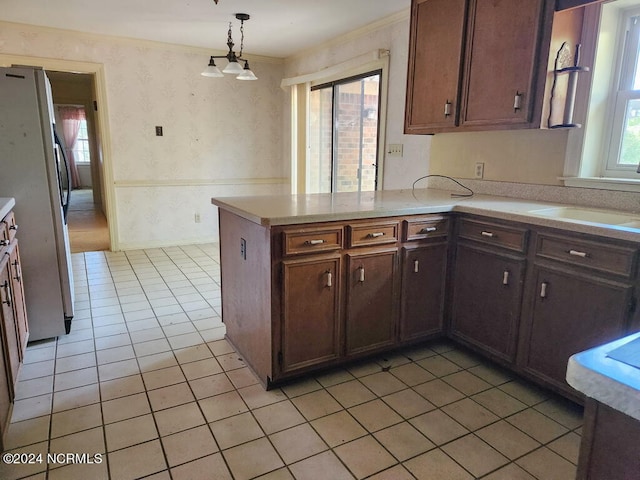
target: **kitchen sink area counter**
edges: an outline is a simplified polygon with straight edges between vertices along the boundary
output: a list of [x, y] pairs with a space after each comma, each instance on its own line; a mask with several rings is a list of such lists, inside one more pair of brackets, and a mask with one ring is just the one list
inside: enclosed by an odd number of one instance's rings
[[636, 242], [640, 242], [640, 212], [627, 212], [525, 200], [517, 198], [475, 194], [471, 197], [452, 196], [460, 193], [445, 190], [429, 189], [410, 189], [355, 193], [259, 196], [217, 197], [212, 199], [212, 204], [262, 226], [272, 226], [408, 215], [448, 213], [466, 213], [554, 228]]
[[212, 203], [219, 207], [223, 318], [229, 339], [266, 388], [315, 371], [436, 338], [447, 337], [544, 386], [581, 403], [584, 397], [565, 382], [566, 367], [569, 356], [640, 330], [640, 315], [635, 307], [640, 290], [638, 271], [640, 255], [640, 214], [487, 195], [461, 196], [459, 191], [418, 189], [353, 193], [213, 198]]

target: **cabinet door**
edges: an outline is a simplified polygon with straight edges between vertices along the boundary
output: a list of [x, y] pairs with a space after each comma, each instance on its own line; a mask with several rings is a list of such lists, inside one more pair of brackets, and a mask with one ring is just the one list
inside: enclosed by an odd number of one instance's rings
[[402, 252], [402, 275], [401, 298], [400, 327], [400, 341], [406, 341], [414, 340], [442, 332], [443, 303], [446, 271], [447, 243], [440, 243], [418, 247], [403, 247]]
[[1, 323], [0, 327], [0, 337], [2, 341], [5, 358], [6, 372], [9, 379], [9, 384], [12, 400], [15, 392], [14, 387], [17, 380], [18, 371], [20, 363], [20, 358], [17, 338], [17, 334], [13, 310], [13, 299], [7, 258], [0, 262], [0, 319]]
[[22, 362], [28, 339], [28, 326], [22, 279], [22, 273], [20, 263], [18, 244], [17, 240], [14, 240], [13, 244], [9, 251], [9, 271], [13, 297], [13, 307], [16, 325], [19, 358]]
[[515, 354], [522, 297], [525, 266], [524, 258], [486, 250], [460, 243], [457, 248], [453, 291], [451, 332], [453, 336], [471, 344], [490, 354], [512, 363], [515, 359]]
[[457, 126], [459, 107], [459, 90], [461, 71], [467, 0], [415, 0], [412, 4], [411, 30], [405, 129], [405, 133], [433, 133], [434, 129]]
[[395, 332], [397, 311], [396, 307], [397, 249], [378, 251], [371, 253], [347, 254], [347, 271], [346, 346], [347, 354], [355, 354], [395, 344]]
[[533, 301], [532, 314], [526, 329], [528, 336], [523, 339], [523, 354], [521, 360], [525, 369], [565, 389], [573, 391], [566, 383], [565, 378], [568, 359], [571, 355], [611, 341], [624, 335], [626, 331], [626, 324], [633, 288], [629, 285], [600, 278], [583, 273], [540, 266], [534, 266], [535, 296]]
[[[543, 30], [541, 24], [546, 0], [471, 0], [471, 12], [469, 18], [464, 96], [461, 125], [503, 125], [527, 123], [531, 121], [533, 102], [536, 93], [537, 67], [546, 68], [546, 59], [542, 65], [538, 58]], [[520, 108], [514, 108], [517, 101]]]
[[281, 367], [283, 373], [330, 361], [338, 357], [340, 352], [339, 292], [340, 284], [340, 256], [328, 257], [316, 257], [312, 259], [283, 261], [283, 303]]

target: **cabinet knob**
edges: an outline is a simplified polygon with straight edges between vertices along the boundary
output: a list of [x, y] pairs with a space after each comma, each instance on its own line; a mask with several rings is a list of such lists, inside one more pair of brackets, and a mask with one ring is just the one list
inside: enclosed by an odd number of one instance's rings
[[585, 258], [589, 256], [588, 253], [580, 251], [573, 250], [569, 250], [568, 253], [573, 256], [582, 257], [580, 258]]
[[419, 271], [419, 262], [420, 261], [416, 260], [414, 262], [414, 273], [418, 273]]
[[363, 266], [362, 266], [360, 267], [359, 268], [359, 282], [364, 282], [365, 280], [365, 270]]
[[426, 227], [422, 229], [421, 229], [419, 233], [423, 234], [433, 232], [437, 230], [437, 227]]
[[445, 103], [444, 108], [444, 115], [445, 117], [449, 117], [451, 114], [451, 110], [452, 104], [448, 99]]
[[487, 231], [483, 231], [482, 230], [481, 235], [486, 237], [493, 238], [495, 236], [494, 233]]
[[4, 280], [6, 281], [2, 284], [2, 289], [4, 287], [6, 300], [2, 300], [2, 304], [5, 304], [10, 307], [12, 303], [11, 298], [8, 281]]
[[503, 285], [507, 285], [509, 284], [509, 280], [510, 272], [507, 270], [506, 269], [503, 273], [503, 282], [502, 280]]
[[542, 298], [546, 298], [547, 296], [547, 290], [548, 284], [547, 282], [543, 282], [541, 283], [540, 296]]
[[370, 238], [376, 238], [384, 236], [384, 232], [373, 232], [366, 235]]
[[517, 91], [515, 96], [514, 99], [514, 105], [513, 103], [514, 112], [516, 112], [521, 109], [521, 105], [522, 101], [523, 93]]
[[18, 225], [16, 224], [14, 224], [9, 227], [10, 231], [11, 230], [17, 231], [18, 229]]
[[326, 273], [325, 271], [326, 277], [326, 286], [328, 287], [332, 287], [332, 273], [331, 271], [327, 271]]
[[305, 244], [308, 245], [320, 245], [324, 243], [324, 240], [322, 239], [312, 239], [314, 240], [309, 240], [305, 241]]

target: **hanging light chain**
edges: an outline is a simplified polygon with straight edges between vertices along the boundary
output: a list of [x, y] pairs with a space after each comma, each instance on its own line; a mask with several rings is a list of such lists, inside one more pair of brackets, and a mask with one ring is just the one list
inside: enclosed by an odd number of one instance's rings
[[244, 26], [244, 20], [241, 20], [240, 33], [241, 31], [241, 41], [239, 55], [237, 56], [242, 57], [244, 40], [244, 29], [243, 24]]

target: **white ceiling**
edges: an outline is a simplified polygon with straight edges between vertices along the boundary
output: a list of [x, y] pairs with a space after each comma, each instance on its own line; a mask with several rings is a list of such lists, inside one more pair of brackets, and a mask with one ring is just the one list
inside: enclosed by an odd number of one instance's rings
[[233, 37], [239, 49], [239, 23], [235, 18], [234, 13], [248, 13], [252, 18], [245, 23], [245, 53], [283, 58], [409, 8], [411, 0], [219, 0], [217, 5], [210, 0], [0, 0], [0, 20], [102, 34], [150, 40], [222, 50], [226, 49], [226, 40], [229, 20], [234, 22]]

